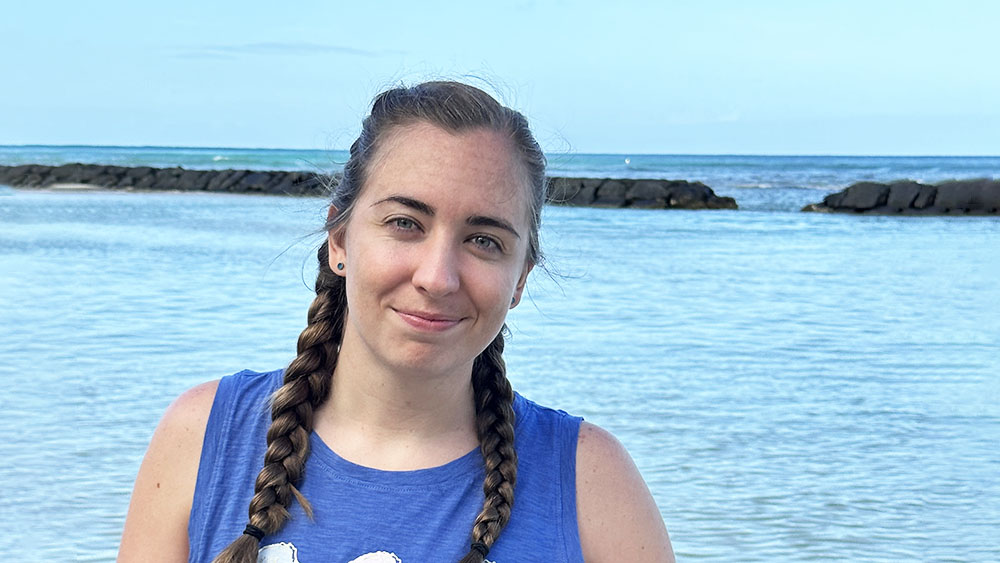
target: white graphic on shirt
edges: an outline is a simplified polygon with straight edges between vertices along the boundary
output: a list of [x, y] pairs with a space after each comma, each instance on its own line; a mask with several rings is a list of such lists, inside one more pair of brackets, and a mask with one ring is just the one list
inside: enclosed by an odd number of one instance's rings
[[349, 562], [350, 563], [402, 563], [400, 559], [393, 553], [382, 551], [365, 554]]
[[[297, 556], [297, 549], [293, 544], [286, 542], [268, 545], [259, 549], [258, 554], [257, 563], [300, 563]], [[402, 563], [401, 559], [393, 553], [384, 551], [366, 553], [348, 562], [349, 563]], [[489, 560], [484, 560], [484, 563], [496, 563]]]
[[268, 545], [260, 548], [258, 552], [257, 563], [300, 563], [297, 557], [297, 549], [293, 544], [285, 542]]

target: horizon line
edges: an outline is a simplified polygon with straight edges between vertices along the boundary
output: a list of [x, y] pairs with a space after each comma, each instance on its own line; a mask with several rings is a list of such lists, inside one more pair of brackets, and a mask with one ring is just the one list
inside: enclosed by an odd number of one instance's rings
[[[696, 156], [740, 157], [839, 157], [862, 158], [1000, 158], [1000, 154], [933, 154], [929, 153], [913, 154], [896, 153], [892, 154], [810, 153], [747, 153], [737, 152], [729, 153], [723, 152], [717, 153], [703, 152], [681, 153], [617, 152], [594, 152], [572, 151], [556, 152], [542, 151], [548, 156], [571, 156], [575, 155], [636, 157], [649, 156], [677, 156], [681, 157]], [[108, 149], [163, 149], [167, 150], [184, 149], [207, 150], [264, 151], [293, 152], [307, 151], [330, 152], [346, 152], [350, 149], [310, 148], [211, 146], [162, 145], [72, 144], [50, 144], [28, 143], [26, 144], [0, 144], [0, 149], [15, 148], [85, 148]]]

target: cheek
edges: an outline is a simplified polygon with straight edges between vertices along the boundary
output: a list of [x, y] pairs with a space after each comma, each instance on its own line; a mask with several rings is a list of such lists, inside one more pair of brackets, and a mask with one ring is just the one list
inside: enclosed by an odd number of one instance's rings
[[351, 262], [347, 267], [348, 273], [348, 285], [363, 293], [357, 296], [366, 300], [396, 290], [411, 279], [416, 258], [413, 252], [397, 245], [379, 245], [372, 244], [349, 247], [349, 258]]
[[509, 271], [505, 270], [501, 272], [490, 272], [490, 276], [485, 276], [481, 279], [476, 290], [479, 298], [484, 305], [488, 304], [489, 309], [505, 315], [509, 308], [511, 297], [513, 296], [518, 278], [517, 276], [512, 276]]

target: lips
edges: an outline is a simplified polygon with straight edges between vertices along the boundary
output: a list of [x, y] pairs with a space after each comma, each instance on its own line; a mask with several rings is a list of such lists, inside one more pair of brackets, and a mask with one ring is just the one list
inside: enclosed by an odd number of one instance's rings
[[445, 331], [459, 324], [463, 319], [463, 317], [449, 315], [431, 312], [419, 311], [407, 311], [394, 309], [397, 315], [406, 323], [417, 330], [429, 332], [440, 332]]

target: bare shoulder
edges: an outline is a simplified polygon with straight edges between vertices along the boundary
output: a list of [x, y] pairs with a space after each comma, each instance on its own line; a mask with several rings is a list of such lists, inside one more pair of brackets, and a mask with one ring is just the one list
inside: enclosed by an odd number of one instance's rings
[[587, 563], [599, 563], [622, 561], [658, 563], [675, 561], [667, 531], [655, 502], [629, 454], [615, 437], [600, 427], [584, 422], [581, 426], [578, 440], [576, 477], [578, 522], [584, 558]]
[[189, 389], [180, 395], [168, 408], [158, 428], [166, 426], [173, 430], [187, 430], [193, 425], [201, 426], [200, 430], [202, 434], [212, 407], [217, 389], [219, 384], [219, 380], [212, 380], [198, 385]]
[[218, 385], [217, 380], [195, 386], [178, 397], [167, 409], [154, 433], [136, 479], [125, 525], [118, 557], [118, 562], [169, 561], [188, 561], [187, 528], [205, 431]]

